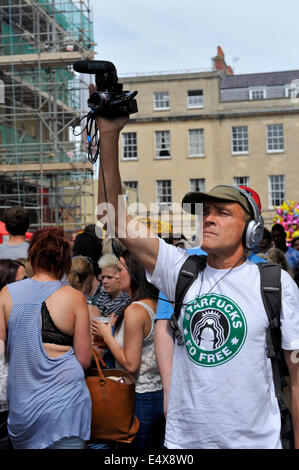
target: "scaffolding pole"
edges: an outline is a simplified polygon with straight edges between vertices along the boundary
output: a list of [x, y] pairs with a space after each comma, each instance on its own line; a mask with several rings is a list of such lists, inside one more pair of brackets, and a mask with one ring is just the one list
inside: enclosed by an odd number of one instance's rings
[[87, 161], [85, 135], [78, 139], [72, 135], [72, 125], [80, 117], [87, 113], [86, 106], [88, 83], [72, 70], [72, 64], [77, 60], [92, 59], [94, 55], [93, 27], [89, 0], [82, 1], [60, 0], [0, 0], [0, 27], [1, 31], [0, 56], [0, 218], [7, 207], [16, 204], [23, 205], [30, 213], [31, 227], [38, 228], [50, 225], [60, 225], [77, 228], [94, 221], [94, 186], [92, 165]]

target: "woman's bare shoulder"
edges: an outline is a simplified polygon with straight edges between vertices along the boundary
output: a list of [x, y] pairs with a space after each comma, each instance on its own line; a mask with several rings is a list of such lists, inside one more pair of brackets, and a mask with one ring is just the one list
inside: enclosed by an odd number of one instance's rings
[[[149, 316], [146, 307], [138, 303], [133, 303], [126, 307], [124, 314], [125, 319], [129, 320], [130, 319], [142, 322], [147, 321]], [[142, 302], [149, 304], [147, 303], [142, 300]]]
[[72, 287], [68, 285], [64, 285], [66, 286], [62, 286], [59, 290], [55, 292], [56, 296], [56, 299], [63, 299], [67, 302], [81, 302], [86, 301], [85, 296], [83, 293]]
[[137, 309], [137, 312], [139, 308], [139, 311], [144, 310], [142, 311], [147, 311], [146, 307], [143, 305], [141, 304], [144, 304], [149, 307], [155, 312], [156, 310], [157, 305], [157, 301], [154, 299], [147, 298], [139, 300], [137, 304], [137, 302], [133, 302], [131, 305]]

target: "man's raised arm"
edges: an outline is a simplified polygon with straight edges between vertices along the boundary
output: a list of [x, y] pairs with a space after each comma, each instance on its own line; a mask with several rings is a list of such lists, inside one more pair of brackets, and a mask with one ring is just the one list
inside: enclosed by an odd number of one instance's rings
[[[159, 249], [159, 244], [157, 236], [151, 232], [149, 228], [144, 225], [134, 221], [126, 212], [125, 201], [122, 196], [122, 187], [119, 169], [119, 164], [118, 145], [120, 132], [127, 122], [129, 117], [122, 117], [113, 119], [97, 118], [96, 122], [100, 133], [100, 156], [101, 162], [99, 166], [98, 195], [98, 219], [100, 220], [104, 216], [109, 225], [114, 225], [115, 235], [150, 273], [154, 271]], [[107, 207], [109, 215], [105, 214], [107, 201], [109, 203]]]

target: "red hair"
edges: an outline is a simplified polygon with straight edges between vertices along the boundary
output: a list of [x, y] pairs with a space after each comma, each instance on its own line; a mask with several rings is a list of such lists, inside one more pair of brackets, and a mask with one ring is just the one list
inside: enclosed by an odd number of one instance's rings
[[37, 269], [41, 269], [55, 275], [60, 280], [64, 274], [68, 274], [71, 268], [71, 248], [68, 241], [64, 236], [63, 228], [47, 227], [36, 231], [31, 239], [28, 251], [28, 258], [34, 271]]

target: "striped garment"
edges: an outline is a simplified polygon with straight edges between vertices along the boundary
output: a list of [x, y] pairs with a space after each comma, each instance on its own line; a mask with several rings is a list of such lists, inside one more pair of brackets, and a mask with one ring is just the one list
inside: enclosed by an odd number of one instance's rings
[[98, 307], [103, 316], [108, 316], [113, 313], [118, 314], [127, 306], [130, 301], [129, 295], [123, 291], [114, 301], [109, 294], [105, 291], [104, 287], [101, 287], [100, 292], [94, 296], [92, 300], [92, 304]]
[[60, 281], [39, 282], [30, 278], [25, 280], [12, 283], [7, 286], [12, 299], [12, 308], [10, 315], [8, 328], [7, 351], [9, 363], [7, 390], [9, 407], [8, 426], [9, 436], [14, 448], [21, 449], [37, 449], [46, 448], [55, 442], [65, 437], [76, 436], [86, 441], [90, 436], [91, 414], [91, 398], [85, 382], [84, 370], [76, 358], [73, 348], [61, 356], [55, 359], [49, 357], [46, 353], [42, 344], [41, 323], [41, 303], [62, 286]]

